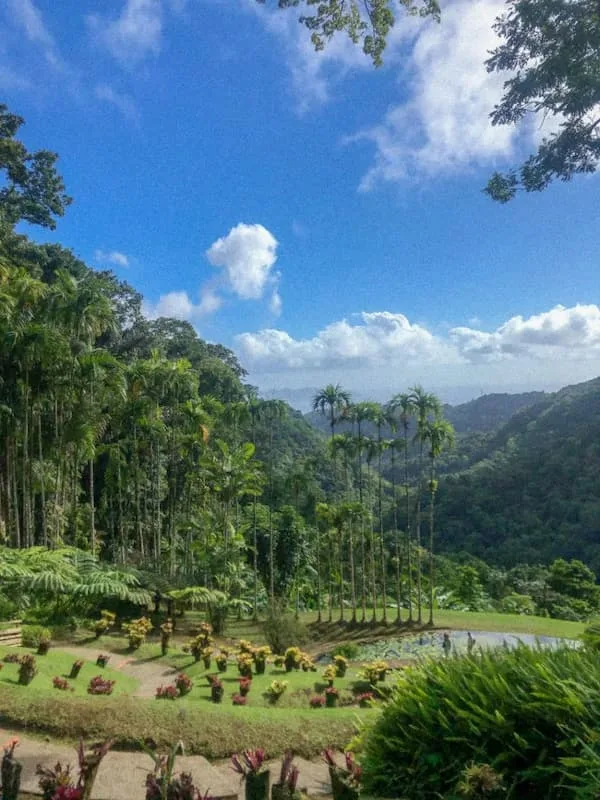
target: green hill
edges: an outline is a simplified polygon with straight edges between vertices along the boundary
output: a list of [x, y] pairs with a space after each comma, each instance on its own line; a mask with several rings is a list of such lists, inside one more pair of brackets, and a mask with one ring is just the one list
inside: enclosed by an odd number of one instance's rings
[[[600, 378], [585, 383], [567, 387], [516, 413], [495, 433], [480, 442], [480, 450], [469, 469], [443, 477], [440, 483], [437, 514], [440, 548], [448, 552], [465, 550], [490, 562], [508, 565], [520, 562], [550, 562], [554, 557], [581, 558], [598, 572], [600, 565]], [[467, 437], [460, 441], [453, 459], [460, 460], [460, 454], [472, 439]]]

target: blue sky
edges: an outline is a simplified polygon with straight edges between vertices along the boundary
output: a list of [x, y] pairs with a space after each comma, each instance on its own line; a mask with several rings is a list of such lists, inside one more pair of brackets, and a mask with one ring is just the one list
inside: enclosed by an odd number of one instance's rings
[[417, 380], [454, 402], [489, 391], [553, 388], [600, 373], [600, 311], [597, 304], [598, 181], [594, 176], [519, 198], [505, 207], [495, 204], [480, 192], [493, 168], [516, 164], [555, 123], [537, 120], [520, 129], [491, 127], [487, 115], [501, 94], [501, 77], [486, 74], [482, 61], [494, 42], [491, 23], [503, 4], [497, 0], [453, 0], [443, 5], [442, 24], [405, 18], [395, 28], [383, 68], [376, 71], [348, 40], [337, 38], [322, 55], [315, 54], [294, 12], [259, 6], [252, 0], [5, 0], [0, 6], [0, 88], [8, 105], [27, 119], [22, 135], [29, 148], [47, 147], [60, 153], [60, 169], [75, 201], [54, 233], [31, 231], [37, 239], [61, 241], [92, 266], [109, 267], [145, 295], [147, 315], [167, 313], [189, 319], [203, 337], [233, 347], [258, 387], [302, 405], [315, 387], [338, 380], [359, 396], [384, 400]]

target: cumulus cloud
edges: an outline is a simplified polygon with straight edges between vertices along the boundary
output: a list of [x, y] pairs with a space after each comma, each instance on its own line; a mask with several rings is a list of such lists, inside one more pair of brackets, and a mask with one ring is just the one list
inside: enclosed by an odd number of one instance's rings
[[135, 64], [152, 55], [156, 56], [160, 52], [163, 24], [163, 9], [161, 0], [126, 0], [118, 17], [110, 19], [96, 14], [87, 16], [88, 27], [97, 41], [105, 47], [115, 59], [125, 64]]
[[145, 303], [143, 309], [145, 316], [152, 320], [161, 317], [169, 317], [194, 322], [213, 313], [220, 308], [222, 301], [211, 289], [207, 289], [202, 292], [198, 303], [193, 302], [186, 291], [173, 291], [160, 296], [159, 300], [155, 303]]
[[404, 314], [383, 311], [371, 313], [364, 312], [358, 315], [358, 320], [355, 324], [345, 319], [330, 324], [311, 339], [294, 339], [284, 330], [268, 329], [253, 333], [243, 333], [237, 337], [237, 345], [243, 359], [253, 368], [273, 369], [324, 368], [343, 364], [357, 366], [372, 364], [384, 365], [391, 359], [401, 358], [420, 361], [455, 360], [456, 356], [452, 348], [419, 324], [411, 324]]
[[240, 356], [251, 369], [266, 371], [332, 368], [342, 366], [351, 368], [366, 367], [388, 367], [392, 364], [464, 365], [519, 358], [554, 361], [557, 357], [577, 360], [600, 357], [600, 307], [596, 305], [578, 305], [568, 308], [559, 305], [548, 311], [526, 318], [514, 316], [492, 332], [466, 327], [452, 328], [447, 337], [435, 334], [422, 325], [410, 322], [405, 315], [386, 311], [359, 314], [355, 322], [344, 320], [333, 322], [310, 339], [296, 339], [284, 330], [270, 329], [238, 335], [236, 340]]
[[[277, 240], [263, 225], [239, 223], [225, 236], [214, 242], [206, 253], [207, 260], [215, 267], [223, 268], [228, 288], [241, 299], [250, 300], [260, 300], [269, 286], [275, 285], [275, 293], [278, 276], [272, 271], [277, 259]], [[281, 303], [279, 298], [279, 308]]]
[[97, 99], [115, 107], [127, 119], [133, 120], [137, 119], [139, 115], [135, 103], [131, 97], [125, 93], [120, 92], [114, 89], [109, 84], [99, 84], [95, 87], [94, 94]]
[[499, 360], [516, 357], [525, 354], [537, 358], [549, 358], [570, 356], [577, 358], [598, 356], [600, 352], [600, 308], [596, 305], [578, 305], [569, 308], [559, 305], [550, 310], [525, 319], [520, 315], [511, 318], [491, 333], [467, 327], [458, 327], [450, 330], [450, 338], [463, 356], [471, 361], [488, 360]]
[[104, 251], [100, 249], [96, 249], [94, 255], [95, 262], [110, 264], [121, 267], [130, 267], [130, 258], [126, 255], [118, 251]]

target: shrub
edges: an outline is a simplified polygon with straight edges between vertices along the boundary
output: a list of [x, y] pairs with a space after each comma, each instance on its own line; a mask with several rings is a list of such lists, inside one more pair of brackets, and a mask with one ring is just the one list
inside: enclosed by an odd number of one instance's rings
[[348, 660], [353, 660], [357, 658], [359, 654], [360, 650], [359, 646], [353, 642], [346, 642], [336, 646], [333, 650], [332, 655], [334, 658], [338, 655], [344, 656]]
[[247, 697], [246, 695], [238, 694], [234, 694], [232, 697], [232, 703], [233, 705], [242, 706], [247, 704]]
[[130, 649], [134, 650], [139, 649], [144, 642], [148, 633], [152, 630], [153, 626], [150, 620], [145, 616], [127, 623], [123, 627], [128, 635], [129, 645]]
[[53, 687], [60, 690], [64, 691], [70, 688], [68, 681], [61, 677], [57, 676], [53, 678]]
[[30, 648], [38, 649], [41, 640], [51, 641], [51, 632], [48, 628], [41, 625], [32, 624], [34, 625], [22, 625], [22, 646]]
[[323, 678], [328, 682], [331, 687], [334, 681], [337, 676], [337, 670], [335, 665], [331, 664], [326, 667], [323, 672]]
[[378, 681], [385, 680], [386, 674], [390, 668], [388, 663], [382, 660], [377, 660], [363, 666], [361, 674], [367, 681], [373, 685], [375, 685]]
[[391, 699], [375, 722], [363, 734], [365, 789], [374, 794], [388, 797], [401, 796], [409, 800], [453, 793], [470, 765], [485, 762], [510, 784], [512, 796], [556, 798], [574, 796], [558, 787], [583, 783], [586, 766], [585, 742], [597, 742], [597, 721], [600, 714], [600, 653], [562, 648], [557, 650], [520, 648], [485, 652], [481, 656], [433, 661], [401, 674]]
[[334, 658], [334, 664], [336, 671], [338, 677], [344, 677], [348, 668], [348, 662], [347, 658], [341, 655], [335, 655]]
[[19, 657], [19, 676], [18, 680], [20, 685], [28, 685], [33, 679], [37, 673], [36, 659], [31, 655], [27, 654]]
[[246, 677], [251, 678], [252, 674], [252, 670], [253, 662], [251, 655], [244, 653], [238, 656], [237, 663], [239, 673], [242, 677]]
[[586, 647], [593, 650], [600, 650], [600, 623], [595, 622], [586, 627], [582, 636], [582, 639]]
[[266, 640], [275, 653], [282, 653], [288, 648], [294, 645], [303, 644], [310, 639], [307, 628], [291, 614], [286, 611], [284, 605], [274, 604], [269, 606], [263, 628]]
[[272, 704], [275, 704], [285, 692], [287, 690], [288, 682], [286, 681], [273, 680], [271, 683], [267, 692], [267, 696], [269, 700]]
[[246, 677], [242, 677], [239, 682], [240, 694], [245, 697], [249, 692], [252, 686], [252, 680]]
[[315, 695], [309, 699], [309, 704], [311, 708], [323, 708], [325, 705], [325, 697], [321, 695]]
[[114, 612], [107, 610], [100, 610], [101, 618], [94, 623], [94, 630], [96, 638], [100, 638], [100, 636], [106, 633], [110, 628], [114, 626], [116, 619], [116, 615]]
[[175, 686], [179, 692], [180, 695], [183, 696], [189, 693], [193, 687], [193, 683], [189, 677], [184, 673], [180, 673], [177, 677], [175, 681]]
[[3, 662], [6, 663], [19, 663], [20, 659], [20, 656], [16, 653], [7, 653], [3, 658]]
[[101, 676], [96, 676], [91, 679], [87, 690], [88, 694], [95, 695], [111, 695], [115, 684], [115, 681], [106, 679]]
[[289, 672], [293, 669], [299, 669], [303, 654], [300, 648], [292, 646], [286, 649], [284, 657], [284, 662], [286, 671]]
[[219, 672], [227, 672], [228, 660], [227, 655], [221, 653], [215, 657], [215, 661]]
[[161, 686], [156, 689], [155, 695], [156, 699], [168, 699], [175, 700], [178, 695], [178, 691], [177, 686], [173, 685]]
[[172, 622], [169, 618], [167, 621], [160, 626], [161, 638], [161, 651], [163, 656], [167, 655], [173, 630], [173, 626]]

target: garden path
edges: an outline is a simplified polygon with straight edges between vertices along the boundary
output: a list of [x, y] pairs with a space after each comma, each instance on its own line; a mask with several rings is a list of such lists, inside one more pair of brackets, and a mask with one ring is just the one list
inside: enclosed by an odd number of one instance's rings
[[[144, 753], [112, 751], [107, 754], [100, 767], [92, 795], [92, 800], [145, 800], [145, 776], [152, 771], [152, 760]], [[74, 747], [68, 744], [27, 737], [5, 728], [0, 728], [0, 745], [15, 737], [20, 740], [15, 755], [23, 766], [21, 791], [34, 795], [41, 795], [35, 770], [38, 764], [51, 768], [58, 762], [76, 767], [77, 757]], [[243, 796], [243, 788], [227, 762], [219, 765], [211, 764], [203, 756], [179, 756], [176, 763], [176, 772], [184, 771], [192, 774], [195, 782], [202, 792], [207, 790], [215, 800], [237, 800]], [[298, 787], [310, 795], [328, 795], [331, 791], [327, 768], [323, 763], [310, 762], [296, 757], [295, 762], [299, 769]], [[270, 763], [271, 781], [277, 780], [280, 761]]]
[[[111, 653], [110, 667], [119, 670], [136, 679], [140, 683], [133, 696], [142, 697], [154, 697], [158, 686], [170, 681], [180, 671], [175, 668], [167, 666], [160, 660], [159, 656], [143, 659], [137, 659], [133, 655]], [[76, 658], [89, 661], [95, 661], [99, 655], [105, 651], [84, 646], [65, 645], [60, 644], [61, 651], [68, 652]]]

